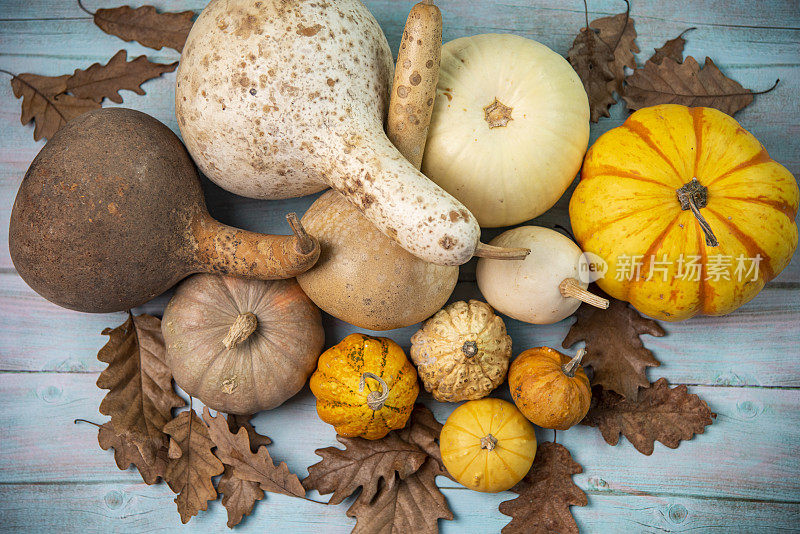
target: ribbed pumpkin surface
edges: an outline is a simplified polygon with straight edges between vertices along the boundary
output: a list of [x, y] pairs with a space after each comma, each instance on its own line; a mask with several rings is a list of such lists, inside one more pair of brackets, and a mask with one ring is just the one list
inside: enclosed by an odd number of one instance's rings
[[[698, 314], [723, 315], [749, 301], [788, 264], [799, 240], [795, 219], [798, 207], [798, 188], [795, 178], [781, 165], [773, 161], [758, 140], [727, 115], [712, 108], [689, 108], [677, 105], [661, 105], [636, 111], [623, 125], [602, 135], [587, 153], [580, 182], [570, 202], [570, 216], [575, 237], [584, 250], [602, 256], [609, 264], [609, 272], [597, 284], [613, 297], [628, 301], [645, 314], [672, 322]], [[689, 210], [682, 210], [676, 191], [694, 178], [707, 188], [707, 205], [699, 209], [720, 244], [715, 247], [709, 246], [696, 216]], [[635, 279], [636, 264], [641, 275]]]
[[[317, 369], [310, 379], [310, 387], [317, 400], [317, 413], [322, 420], [334, 426], [339, 435], [351, 437], [357, 436], [369, 439], [379, 439], [393, 429], [402, 428], [409, 418], [419, 391], [415, 369], [399, 345], [390, 339], [352, 333], [320, 356]], [[374, 378], [364, 377], [364, 373], [372, 373], [384, 381], [388, 389], [388, 396], [379, 409], [373, 410], [369, 405], [368, 398], [371, 392], [382, 392], [382, 385]], [[362, 376], [364, 385], [361, 389]]]

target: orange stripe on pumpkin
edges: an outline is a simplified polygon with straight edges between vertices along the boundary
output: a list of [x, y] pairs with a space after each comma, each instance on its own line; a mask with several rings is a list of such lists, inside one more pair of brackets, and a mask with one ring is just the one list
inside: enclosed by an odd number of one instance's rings
[[766, 150], [762, 147], [761, 151], [749, 159], [735, 166], [716, 177], [704, 183], [707, 187], [719, 181], [740, 170], [760, 164], [770, 162], [772, 160]]
[[652, 132], [645, 126], [639, 122], [628, 119], [621, 127], [625, 128], [638, 136], [643, 142], [663, 159], [667, 163], [674, 173], [676, 177], [680, 180], [684, 179], [669, 158], [651, 138]]
[[702, 150], [702, 142], [703, 108], [699, 107], [689, 108], [689, 112], [692, 118], [694, 131], [696, 139], [695, 154], [695, 159], [693, 172], [693, 176], [698, 178], [699, 181], [698, 173], [700, 158]]
[[[680, 211], [671, 222], [661, 232], [643, 255], [645, 262], [642, 266], [642, 270], [649, 270], [653, 260], [653, 257], [662, 244], [667, 234], [671, 231], [681, 215]], [[626, 297], [624, 300], [629, 300], [630, 292], [646, 280], [641, 276], [628, 285]]]
[[771, 266], [772, 258], [749, 236], [745, 234], [726, 218], [712, 209], [706, 207], [705, 209], [727, 227], [727, 228], [744, 246], [751, 258], [757, 257], [755, 255], [760, 255], [762, 259], [759, 265], [760, 273], [766, 281], [774, 278], [774, 273]]
[[770, 207], [784, 214], [793, 222], [797, 214], [797, 209], [785, 202], [782, 202], [755, 197], [748, 198], [746, 197], [735, 197], [720, 195], [721, 196], [728, 200], [733, 200], [762, 205]]
[[673, 190], [672, 187], [657, 180], [645, 177], [630, 171], [626, 171], [609, 165], [598, 165], [592, 168], [590, 177], [585, 176], [586, 172], [584, 170], [584, 179], [594, 178], [598, 176], [606, 176], [627, 178], [650, 183], [661, 186]]

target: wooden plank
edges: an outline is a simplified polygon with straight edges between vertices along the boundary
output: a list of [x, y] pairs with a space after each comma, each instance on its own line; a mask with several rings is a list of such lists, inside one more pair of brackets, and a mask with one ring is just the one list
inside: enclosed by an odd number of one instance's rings
[[[0, 511], [5, 529], [29, 532], [62, 532], [69, 527], [85, 532], [128, 532], [175, 531], [230, 532], [226, 527], [226, 513], [219, 501], [211, 502], [208, 511], [201, 512], [185, 526], [181, 525], [173, 500], [174, 496], [163, 483], [155, 486], [111, 482], [102, 484], [0, 485]], [[795, 503], [781, 503], [726, 500], [716, 501], [687, 497], [640, 495], [613, 495], [590, 493], [588, 507], [572, 507], [571, 511], [583, 532], [706, 532], [711, 531], [732, 532], [793, 530], [800, 519], [800, 507]], [[351, 500], [335, 506], [326, 506], [270, 493], [240, 525], [236, 530], [271, 532], [281, 530], [298, 534], [349, 533], [355, 521], [345, 515]], [[444, 494], [455, 516], [455, 521], [438, 521], [442, 534], [470, 532], [498, 532], [511, 519], [496, 510], [499, 503], [513, 497], [510, 493], [482, 494], [462, 489], [444, 489]]]
[[[700, 317], [681, 323], [663, 323], [670, 335], [663, 338], [644, 337], [645, 342], [662, 362], [662, 367], [648, 371], [652, 380], [664, 375], [673, 383], [800, 387], [800, 361], [797, 357], [797, 332], [800, 325], [800, 301], [797, 290], [768, 288], [753, 301], [725, 318]], [[124, 314], [84, 314], [60, 308], [37, 296], [16, 274], [2, 273], [0, 277], [0, 330], [6, 334], [0, 338], [0, 370], [82, 372], [101, 371], [105, 365], [96, 360], [96, 353], [108, 338], [99, 334], [106, 327], [112, 327], [124, 322]], [[505, 317], [505, 322], [514, 342], [514, 355], [528, 348], [544, 345], [559, 348], [573, 319], [568, 319], [554, 325], [530, 325]], [[350, 333], [364, 331], [325, 314], [326, 346], [333, 345]], [[395, 340], [408, 351], [411, 336], [419, 327], [415, 325], [378, 334]], [[475, 283], [459, 283], [450, 301], [481, 297]], [[139, 309], [137, 313], [161, 314], [169, 295], [163, 295]]]
[[[800, 389], [784, 389], [715, 387], [692, 387], [691, 391], [701, 396], [718, 415], [716, 422], [702, 434], [672, 450], [657, 443], [653, 456], [640, 455], [625, 439], [615, 447], [606, 446], [597, 429], [580, 426], [558, 434], [557, 441], [567, 446], [585, 471], [574, 479], [584, 489], [630, 494], [640, 492], [704, 497], [785, 501], [796, 501], [800, 492], [800, 466], [797, 462], [800, 438]], [[110, 455], [97, 447], [95, 428], [85, 424], [72, 424], [75, 418], [104, 421], [97, 408], [104, 393], [95, 386], [96, 374], [30, 373], [1, 373], [0, 378], [0, 426], [3, 430], [3, 454], [0, 458], [0, 483], [85, 482], [137, 481], [134, 471], [119, 472]], [[275, 441], [270, 450], [275, 460], [286, 461], [291, 471], [303, 477], [308, 466], [318, 461], [314, 449], [335, 444], [333, 428], [319, 420], [315, 413], [315, 400], [307, 388], [276, 410], [261, 412], [255, 419], [256, 427]], [[457, 404], [432, 402], [428, 394], [421, 398], [443, 422]], [[552, 440], [553, 432], [539, 430], [539, 440]], [[442, 482], [443, 487], [453, 487], [453, 482]], [[505, 388], [495, 394], [507, 397]]]

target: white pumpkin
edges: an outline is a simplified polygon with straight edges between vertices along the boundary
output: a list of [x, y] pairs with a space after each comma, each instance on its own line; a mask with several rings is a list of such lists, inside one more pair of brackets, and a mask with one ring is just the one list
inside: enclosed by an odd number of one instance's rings
[[572, 240], [557, 231], [537, 226], [521, 226], [504, 232], [491, 241], [491, 245], [530, 248], [531, 254], [523, 260], [502, 261], [484, 258], [478, 261], [476, 273], [479, 289], [489, 304], [498, 311], [518, 320], [535, 324], [550, 324], [560, 321], [573, 314], [583, 301], [602, 308], [608, 308], [609, 301], [587, 291], [588, 283], [581, 280], [587, 278], [579, 273], [584, 253]]
[[503, 34], [485, 34], [455, 39], [443, 46], [438, 86], [422, 169], [423, 173], [467, 206], [483, 227], [496, 227], [513, 225], [532, 219], [552, 207], [565, 191], [579, 171], [589, 141], [589, 103], [581, 80], [564, 58], [538, 42], [518, 36]]

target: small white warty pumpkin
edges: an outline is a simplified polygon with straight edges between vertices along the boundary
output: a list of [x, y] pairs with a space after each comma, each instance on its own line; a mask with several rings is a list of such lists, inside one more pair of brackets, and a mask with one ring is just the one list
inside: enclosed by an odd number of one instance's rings
[[411, 338], [412, 345], [410, 353], [425, 387], [438, 401], [453, 402], [483, 398], [504, 381], [508, 369], [512, 348], [511, 338], [507, 333], [503, 320], [495, 314], [491, 306], [481, 301], [472, 300], [468, 302], [460, 301], [452, 303], [435, 314]]

